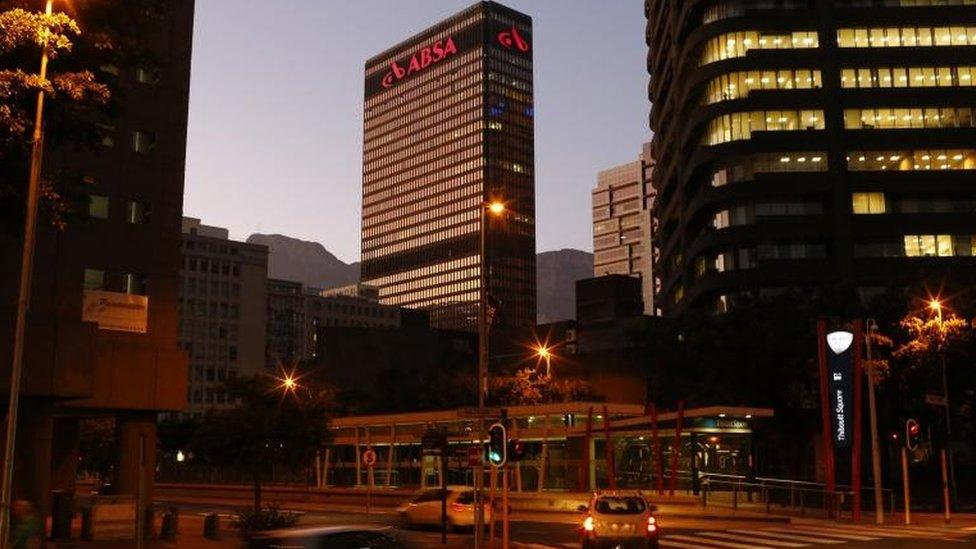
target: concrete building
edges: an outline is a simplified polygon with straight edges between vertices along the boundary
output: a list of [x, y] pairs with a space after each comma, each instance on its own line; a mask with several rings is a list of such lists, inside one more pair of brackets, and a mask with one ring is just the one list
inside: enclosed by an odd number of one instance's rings
[[[194, 2], [190, 0], [174, 0], [156, 5], [117, 3], [115, 8], [126, 12], [108, 20], [93, 15], [98, 6], [77, 2], [73, 13], [84, 32], [71, 56], [51, 60], [51, 71], [60, 71], [70, 62], [95, 69], [97, 79], [110, 85], [114, 107], [111, 112], [90, 114], [101, 116], [98, 141], [63, 143], [49, 138], [44, 153], [44, 177], [53, 177], [59, 193], [81, 197], [81, 206], [67, 217], [65, 227], [55, 228], [43, 212], [38, 230], [25, 342], [24, 366], [13, 478], [13, 497], [30, 499], [43, 517], [48, 514], [51, 489], [73, 491], [79, 459], [80, 418], [114, 418], [116, 427], [113, 489], [122, 494], [135, 495], [141, 484], [145, 502], [152, 501], [154, 470], [155, 457], [156, 419], [160, 412], [181, 410], [186, 406], [187, 358], [177, 347], [181, 223]], [[9, 392], [15, 308], [21, 262], [22, 232], [0, 234], [0, 391], [5, 408]], [[82, 43], [118, 19], [139, 35], [139, 56], [122, 46], [108, 50]], [[46, 124], [49, 137], [62, 132], [67, 115], [52, 102]], [[29, 10], [43, 11], [44, 1], [27, 2]], [[4, 157], [4, 170], [8, 169], [20, 157]], [[13, 3], [0, 2], [0, 10]], [[140, 447], [146, 450], [140, 464]]]
[[201, 224], [199, 219], [184, 218], [182, 247], [183, 257], [180, 292], [180, 346], [189, 356], [189, 369], [186, 414], [199, 418], [207, 410], [233, 404], [221, 387], [227, 379], [263, 372], [265, 364], [267, 263], [268, 247], [229, 240], [227, 230]]
[[427, 324], [426, 313], [378, 303], [376, 288], [361, 284], [357, 284], [322, 290], [303, 287], [301, 283], [273, 279], [269, 279], [267, 286], [267, 330], [266, 367], [273, 370], [281, 365], [288, 367], [298, 362], [314, 359], [317, 355], [319, 327], [393, 328], [406, 324]]
[[976, 186], [976, 116], [972, 110], [976, 60], [976, 7], [969, 2], [841, 1], [760, 1], [682, 2], [646, 0], [652, 154], [658, 161], [655, 172], [659, 292], [656, 305], [668, 316], [680, 315], [688, 309], [722, 312], [740, 300], [796, 290], [810, 295], [841, 285], [857, 289], [864, 300], [892, 286], [971, 284], [976, 274]]
[[615, 274], [631, 275], [641, 279], [644, 310], [647, 314], [655, 314], [651, 209], [655, 194], [652, 183], [654, 162], [650, 154], [650, 143], [646, 143], [637, 160], [599, 172], [597, 185], [592, 192], [594, 260], [594, 277]]
[[379, 288], [381, 303], [431, 311], [431, 323], [442, 328], [475, 330], [482, 280], [481, 234], [486, 202], [505, 202], [505, 214], [487, 216], [485, 254], [488, 267], [487, 293], [500, 303], [495, 314], [494, 325], [533, 326], [536, 316], [533, 65], [531, 18], [494, 2], [480, 2], [368, 59], [365, 68], [362, 240], [362, 281]]

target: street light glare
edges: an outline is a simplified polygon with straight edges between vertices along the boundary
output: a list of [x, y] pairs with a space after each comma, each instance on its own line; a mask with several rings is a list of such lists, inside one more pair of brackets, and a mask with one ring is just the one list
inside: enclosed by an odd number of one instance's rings
[[929, 301], [929, 307], [933, 310], [937, 310], [935, 311], [941, 310], [942, 306], [940, 301], [937, 299], [933, 299]]
[[505, 205], [501, 202], [496, 201], [489, 204], [489, 210], [493, 215], [499, 215], [505, 211]]
[[544, 346], [540, 346], [537, 350], [538, 355], [542, 358], [547, 358], [550, 356], [550, 352], [548, 348]]

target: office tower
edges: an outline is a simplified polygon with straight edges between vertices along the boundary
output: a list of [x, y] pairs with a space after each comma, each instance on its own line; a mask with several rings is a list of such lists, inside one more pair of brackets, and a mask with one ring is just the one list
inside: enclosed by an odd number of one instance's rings
[[798, 290], [814, 293], [827, 285], [850, 284], [866, 299], [890, 285], [923, 282], [935, 288], [950, 280], [971, 280], [976, 270], [976, 188], [972, 184], [976, 162], [974, 102], [976, 89], [976, 6], [964, 1], [918, 2], [884, 0], [675, 2], [650, 0], [646, 3], [652, 153], [655, 159], [657, 273], [662, 282], [656, 304], [669, 316], [693, 308], [722, 311], [743, 297]]
[[[42, 209], [35, 249], [30, 305], [27, 320], [14, 479], [14, 498], [28, 497], [42, 515], [48, 513], [51, 490], [73, 491], [78, 461], [77, 447], [80, 417], [114, 418], [117, 429], [113, 490], [134, 496], [141, 484], [144, 497], [152, 499], [153, 468], [139, 464], [140, 442], [148, 439], [142, 463], [155, 463], [156, 418], [160, 411], [180, 411], [186, 404], [186, 356], [177, 346], [180, 239], [194, 2], [190, 0], [175, 0], [147, 7], [147, 3], [114, 3], [112, 18], [93, 15], [106, 5], [92, 0], [73, 3], [72, 12], [83, 32], [72, 54], [50, 60], [53, 73], [78, 65], [91, 69], [112, 91], [113, 108], [105, 112], [87, 111], [83, 117], [70, 117], [56, 99], [48, 101], [43, 176], [57, 182], [59, 193], [73, 199], [63, 227], [52, 226], [48, 212]], [[19, 233], [0, 235], [0, 390], [8, 393], [22, 241]], [[54, 135], [80, 137], [72, 123], [89, 121], [97, 119], [99, 138], [94, 143], [57, 140]], [[138, 43], [123, 41], [110, 49], [94, 47], [88, 39], [104, 30], [107, 37], [129, 30], [138, 35]], [[36, 1], [25, 7], [37, 11], [44, 10], [44, 2]], [[0, 12], [11, 7], [12, 2], [0, 2]], [[63, 2], [54, 2], [55, 10], [63, 10]]]
[[646, 143], [637, 160], [599, 172], [597, 178], [597, 184], [592, 193], [594, 263], [594, 276], [622, 274], [641, 278], [641, 294], [645, 314], [654, 315], [654, 280], [652, 268], [652, 221], [650, 213], [654, 198], [652, 179], [654, 163], [650, 155], [650, 144]]
[[495, 307], [494, 322], [498, 325], [529, 325], [535, 322], [535, 264], [532, 42], [531, 18], [494, 2], [481, 2], [373, 56], [365, 65], [362, 243], [362, 281], [379, 288], [380, 303], [429, 310], [432, 324], [442, 328], [475, 329], [481, 270], [480, 238], [482, 210], [489, 201], [503, 201], [507, 208], [503, 216], [489, 216], [486, 231], [487, 290]]
[[265, 368], [266, 308], [268, 247], [230, 240], [227, 229], [200, 224], [200, 219], [184, 218], [182, 247], [183, 255], [180, 292], [180, 345], [189, 357], [189, 369], [186, 414], [200, 418], [207, 410], [231, 406], [235, 403], [224, 390], [224, 382], [235, 377], [263, 373]]

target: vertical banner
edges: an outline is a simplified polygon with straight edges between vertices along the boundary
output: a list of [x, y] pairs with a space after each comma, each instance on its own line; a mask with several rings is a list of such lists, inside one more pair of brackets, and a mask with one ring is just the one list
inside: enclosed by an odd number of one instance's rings
[[684, 407], [684, 401], [679, 399], [677, 413], [674, 442], [671, 454], [671, 476], [669, 480], [669, 495], [674, 496], [676, 486], [676, 482], [678, 462], [681, 451], [681, 435]]
[[832, 441], [835, 448], [850, 448], [853, 434], [853, 349], [854, 333], [847, 331], [833, 331], [826, 334], [829, 396], [829, 404], [831, 424]]
[[860, 318], [854, 322], [853, 333], [853, 423], [852, 455], [851, 468], [852, 512], [854, 521], [859, 521], [861, 512], [861, 462], [863, 409], [862, 400], [863, 373], [861, 360], [862, 338], [862, 324]]
[[[832, 435], [828, 377], [826, 353], [826, 326], [824, 321], [820, 320], [817, 324], [818, 356], [818, 362], [820, 378], [821, 413], [822, 429], [822, 450], [825, 473], [826, 490], [828, 497], [835, 492], [834, 461]], [[828, 517], [832, 514], [833, 505], [828, 505]]]
[[663, 457], [659, 440], [658, 417], [655, 403], [649, 403], [649, 412], [651, 417], [652, 433], [652, 438], [651, 459], [655, 469], [654, 470], [656, 488], [659, 495], [663, 495], [664, 491], [663, 482]]

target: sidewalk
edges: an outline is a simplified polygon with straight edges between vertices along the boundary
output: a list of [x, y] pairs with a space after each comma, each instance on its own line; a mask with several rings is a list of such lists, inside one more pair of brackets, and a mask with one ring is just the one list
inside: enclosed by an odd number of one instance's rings
[[[228, 520], [220, 520], [220, 540], [211, 540], [203, 537], [203, 517], [195, 514], [186, 514], [179, 517], [179, 532], [175, 541], [166, 541], [155, 539], [146, 541], [143, 546], [146, 549], [226, 549], [243, 547], [237, 533]], [[94, 542], [80, 540], [80, 521], [76, 520], [73, 524], [71, 540], [59, 540], [55, 542], [47, 542], [46, 547], [59, 549], [63, 548], [78, 549], [96, 548], [113, 549], [132, 549], [135, 545], [134, 541]], [[160, 518], [156, 519], [154, 531], [158, 533], [160, 526]]]

